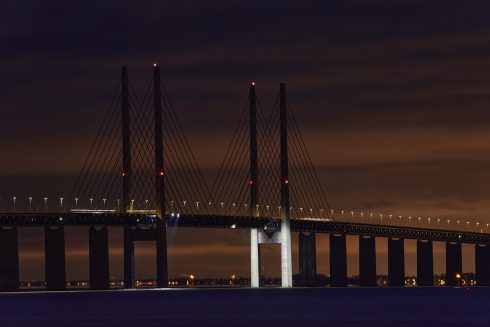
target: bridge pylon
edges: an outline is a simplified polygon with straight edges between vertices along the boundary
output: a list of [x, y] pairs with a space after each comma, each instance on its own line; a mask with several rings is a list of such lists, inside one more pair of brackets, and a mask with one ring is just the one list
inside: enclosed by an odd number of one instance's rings
[[[290, 216], [289, 181], [288, 148], [286, 91], [285, 84], [281, 82], [280, 87], [280, 150], [280, 214], [281, 222], [280, 229], [275, 231], [270, 232], [263, 229], [251, 229], [251, 287], [260, 287], [260, 244], [272, 243], [281, 244], [281, 283], [282, 287], [293, 287], [292, 272], [291, 237]], [[256, 106], [255, 85], [252, 84], [250, 88], [250, 175], [251, 217], [257, 217], [258, 213], [256, 209], [258, 189], [257, 177], [258, 175], [257, 158]]]
[[[157, 288], [168, 287], [168, 268], [166, 234], [165, 207], [164, 160], [163, 138], [162, 89], [160, 73], [160, 67], [155, 64], [153, 74], [154, 142], [154, 184], [156, 212], [158, 218], [155, 225], [152, 229], [141, 229], [130, 224], [124, 225], [124, 284], [125, 288], [134, 288], [134, 241], [156, 241]], [[123, 126], [122, 130], [123, 144], [123, 209], [125, 213], [131, 213], [133, 210], [133, 201], [131, 197], [135, 191], [132, 189], [131, 134], [131, 127], [129, 105], [129, 86], [127, 72], [127, 68], [123, 66], [121, 79], [122, 85], [122, 108]]]
[[[250, 116], [249, 114], [250, 122], [249, 128], [250, 136], [250, 178], [249, 182], [250, 188], [250, 215], [253, 219], [259, 215], [256, 208], [258, 200], [258, 173], [257, 150], [257, 111], [256, 98], [255, 83], [250, 84], [250, 97], [249, 101], [250, 109]], [[257, 228], [251, 228], [251, 287], [260, 287], [260, 255], [259, 232]]]
[[155, 239], [156, 243], [157, 267], [157, 287], [168, 287], [168, 276], [167, 253], [166, 232], [165, 209], [164, 157], [163, 144], [163, 123], [162, 114], [161, 91], [161, 87], [160, 70], [159, 65], [154, 64], [154, 105], [155, 117], [154, 121], [155, 137], [155, 195], [156, 213], [158, 218], [157, 222]]

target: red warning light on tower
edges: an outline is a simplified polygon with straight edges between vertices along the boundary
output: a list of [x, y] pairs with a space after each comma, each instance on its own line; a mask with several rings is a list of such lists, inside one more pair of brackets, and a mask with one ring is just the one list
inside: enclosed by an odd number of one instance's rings
[[289, 184], [289, 179], [286, 178], [284, 181], [284, 184]]
[[126, 174], [123, 170], [121, 174], [123, 178], [124, 176], [125, 178]]
[[159, 175], [162, 176], [164, 176], [164, 172], [162, 171], [160, 171]]
[[253, 185], [254, 183], [253, 179], [250, 179], [249, 181], [249, 185]]

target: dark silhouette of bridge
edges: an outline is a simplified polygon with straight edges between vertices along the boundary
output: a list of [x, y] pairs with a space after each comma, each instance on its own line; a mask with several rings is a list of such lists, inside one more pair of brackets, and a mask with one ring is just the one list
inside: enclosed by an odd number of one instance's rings
[[166, 229], [175, 227], [242, 228], [251, 230], [251, 287], [260, 287], [260, 248], [261, 244], [276, 243], [281, 244], [281, 274], [283, 287], [292, 287], [291, 232], [299, 232], [300, 285], [314, 285], [316, 276], [316, 233], [328, 233], [330, 238], [330, 286], [347, 286], [346, 235], [359, 235], [360, 285], [376, 286], [376, 237], [388, 237], [388, 278], [390, 286], [404, 286], [405, 278], [404, 255], [404, 239], [417, 239], [417, 285], [433, 286], [433, 241], [446, 241], [446, 285], [457, 285], [462, 269], [462, 243], [475, 244], [477, 285], [490, 285], [490, 237], [478, 223], [476, 232], [458, 221], [454, 229], [430, 218], [393, 216], [386, 217], [351, 213], [338, 216], [330, 207], [286, 95], [286, 87], [282, 83], [272, 111], [266, 114], [257, 97], [255, 83], [250, 84], [250, 92], [216, 179], [210, 188], [206, 182], [160, 76], [159, 66], [155, 65], [152, 79], [142, 99], [138, 98], [124, 66], [118, 86], [85, 162], [69, 197], [61, 198], [58, 212], [49, 212], [46, 202], [45, 212], [33, 213], [31, 208], [17, 212], [14, 199], [14, 211], [0, 214], [0, 291], [16, 290], [19, 285], [18, 228], [25, 226], [45, 226], [45, 249], [46, 287], [51, 290], [64, 289], [66, 284], [64, 226], [89, 226], [90, 287], [94, 289], [109, 289], [108, 225], [124, 227], [124, 284], [126, 288], [134, 288], [134, 241], [156, 241], [157, 287], [168, 287]]

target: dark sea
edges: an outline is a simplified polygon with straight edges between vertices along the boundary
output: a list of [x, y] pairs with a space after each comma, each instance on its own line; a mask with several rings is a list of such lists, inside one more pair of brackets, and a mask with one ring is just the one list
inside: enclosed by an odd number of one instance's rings
[[283, 289], [277, 288], [247, 289], [191, 289], [87, 291], [51, 293], [10, 293], [0, 294], [0, 327], [20, 326], [24, 327], [43, 326], [108, 326], [147, 326], [263, 326], [272, 327], [295, 326], [307, 327], [314, 326], [490, 326], [490, 288], [442, 288], [305, 288]]

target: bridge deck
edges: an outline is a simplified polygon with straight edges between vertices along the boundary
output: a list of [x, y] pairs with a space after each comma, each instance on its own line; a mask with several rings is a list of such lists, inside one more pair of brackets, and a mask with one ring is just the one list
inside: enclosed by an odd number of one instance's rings
[[[350, 235], [369, 235], [381, 237], [388, 237], [412, 239], [420, 239], [438, 241], [449, 241], [478, 244], [490, 244], [490, 234], [446, 230], [370, 224], [341, 222], [335, 221], [307, 219], [291, 219], [291, 231], [323, 233], [344, 233]], [[153, 214], [139, 213], [135, 214], [86, 212], [80, 213], [51, 213], [41, 214], [19, 213], [6, 213], [0, 214], [0, 226], [4, 227], [13, 226], [51, 226], [55, 225], [74, 226], [87, 226], [96, 225], [117, 226], [132, 225], [147, 228], [155, 225], [158, 218]], [[194, 215], [185, 215], [167, 215], [167, 226], [173, 227], [220, 228], [276, 228], [280, 221], [263, 217], [253, 218], [244, 216]]]

